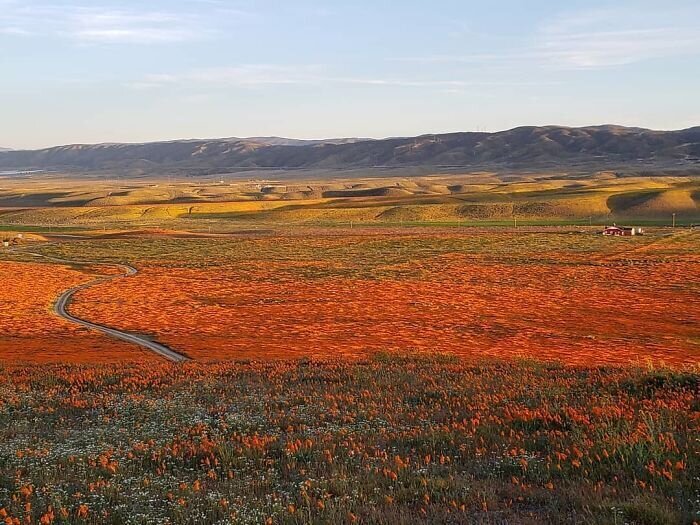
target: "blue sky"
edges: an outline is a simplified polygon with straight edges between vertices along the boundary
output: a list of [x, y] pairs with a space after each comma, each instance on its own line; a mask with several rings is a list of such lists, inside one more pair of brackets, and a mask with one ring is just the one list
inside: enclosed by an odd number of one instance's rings
[[609, 123], [668, 129], [700, 125], [700, 4], [697, 0], [637, 1], [451, 0], [371, 0], [340, 1], [204, 0], [160, 1], [0, 0], [0, 147], [29, 148], [80, 142], [139, 141], [200, 137], [274, 135], [308, 138], [347, 136], [384, 137], [438, 132], [503, 129], [530, 124], [583, 125]]

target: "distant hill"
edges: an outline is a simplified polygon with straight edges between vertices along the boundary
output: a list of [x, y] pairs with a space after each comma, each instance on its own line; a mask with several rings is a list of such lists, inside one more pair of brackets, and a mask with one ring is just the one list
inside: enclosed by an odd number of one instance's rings
[[0, 147], [0, 152], [5, 152], [12, 151], [12, 149], [10, 148]]
[[68, 145], [33, 151], [0, 151], [0, 169], [31, 169], [88, 171], [103, 170], [137, 171], [141, 173], [155, 173], [163, 170], [196, 171], [232, 169], [340, 169], [382, 167], [412, 167], [416, 166], [482, 168], [536, 167], [585, 165], [610, 166], [632, 163], [687, 165], [697, 166], [700, 162], [700, 127], [676, 131], [662, 131], [608, 125], [577, 128], [556, 126], [534, 127], [520, 127], [500, 132], [464, 132], [378, 140], [360, 139], [339, 139], [308, 141], [270, 137], [175, 141], [139, 144]]
[[347, 138], [325, 139], [316, 140], [300, 139], [295, 139], [279, 137], [249, 137], [247, 138], [231, 138], [225, 140], [233, 141], [252, 142], [268, 146], [302, 146], [324, 144], [349, 144], [364, 141], [372, 140], [374, 139], [362, 138]]

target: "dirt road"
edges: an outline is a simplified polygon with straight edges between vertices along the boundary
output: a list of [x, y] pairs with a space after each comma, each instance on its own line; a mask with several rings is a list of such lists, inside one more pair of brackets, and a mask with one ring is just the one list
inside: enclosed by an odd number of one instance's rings
[[68, 289], [59, 296], [54, 305], [54, 312], [61, 317], [78, 325], [101, 332], [112, 337], [143, 347], [175, 363], [180, 363], [190, 359], [160, 343], [151, 340], [144, 336], [130, 333], [78, 318], [69, 313], [68, 308], [73, 297], [79, 291], [116, 279], [131, 277], [138, 273], [137, 269], [129, 265], [121, 264], [104, 263], [95, 261], [74, 261], [52, 257], [33, 252], [17, 251], [19, 253], [45, 259], [57, 263], [71, 265], [87, 265], [116, 267], [122, 269], [123, 273], [119, 275], [99, 277], [88, 282]]

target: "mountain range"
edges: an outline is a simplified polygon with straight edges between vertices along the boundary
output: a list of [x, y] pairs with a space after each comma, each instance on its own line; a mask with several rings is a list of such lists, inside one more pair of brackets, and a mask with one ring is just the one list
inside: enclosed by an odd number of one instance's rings
[[521, 127], [499, 132], [461, 132], [398, 138], [372, 139], [351, 138], [308, 141], [275, 137], [197, 139], [135, 144], [77, 144], [37, 150], [0, 151], [0, 169], [79, 171], [120, 171], [150, 173], [172, 170], [188, 172], [246, 169], [340, 169], [386, 167], [432, 167], [503, 168], [592, 165], [611, 166], [633, 163], [687, 165], [697, 166], [700, 162], [700, 126], [676, 131], [663, 131], [608, 125], [575, 128], [558, 126]]

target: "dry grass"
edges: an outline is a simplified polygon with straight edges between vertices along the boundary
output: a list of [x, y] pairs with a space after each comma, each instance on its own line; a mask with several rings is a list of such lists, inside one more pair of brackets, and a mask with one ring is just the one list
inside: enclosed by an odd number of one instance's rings
[[608, 173], [597, 176], [560, 174], [474, 174], [354, 179], [275, 181], [210, 180], [201, 182], [137, 181], [84, 181], [73, 179], [2, 180], [0, 187], [0, 219], [4, 223], [58, 225], [152, 224], [179, 221], [224, 220], [237, 222], [330, 223], [364, 222], [369, 223], [405, 222], [501, 221], [517, 217], [522, 221], [583, 221], [593, 217], [596, 221], [631, 220], [659, 220], [676, 213], [680, 222], [700, 221], [697, 194], [700, 188], [697, 178], [672, 176], [626, 177]]

